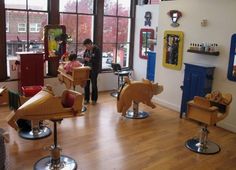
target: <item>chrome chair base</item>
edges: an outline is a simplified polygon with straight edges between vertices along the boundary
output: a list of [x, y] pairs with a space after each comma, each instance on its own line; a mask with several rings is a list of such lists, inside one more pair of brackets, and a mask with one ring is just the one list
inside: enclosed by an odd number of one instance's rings
[[86, 106], [82, 106], [82, 108], [81, 112], [85, 112], [87, 109], [87, 107]]
[[201, 146], [200, 141], [199, 143], [199, 139], [190, 139], [186, 141], [185, 146], [192, 151], [197, 153], [204, 154], [215, 154], [219, 152], [220, 152], [220, 148], [219, 145], [215, 144], [214, 142], [208, 141], [207, 142], [206, 146]]
[[47, 127], [47, 126], [44, 126], [40, 127], [36, 128], [38, 129], [33, 129], [30, 131], [25, 131], [21, 130], [19, 133], [19, 136], [25, 139], [30, 140], [35, 140], [45, 138], [51, 135], [51, 131], [50, 128]]
[[77, 168], [77, 164], [75, 160], [67, 156], [63, 155], [61, 155], [60, 158], [59, 164], [52, 164], [51, 162], [51, 158], [52, 160], [51, 156], [44, 157], [37, 161], [34, 165], [34, 170], [76, 170]]
[[110, 93], [112, 97], [118, 98], [116, 97], [118, 97], [118, 93], [119, 92], [115, 91]]
[[143, 119], [148, 117], [150, 115], [146, 112], [142, 111], [140, 111], [136, 113], [132, 111], [127, 111], [126, 115], [125, 116], [126, 118], [133, 119]]

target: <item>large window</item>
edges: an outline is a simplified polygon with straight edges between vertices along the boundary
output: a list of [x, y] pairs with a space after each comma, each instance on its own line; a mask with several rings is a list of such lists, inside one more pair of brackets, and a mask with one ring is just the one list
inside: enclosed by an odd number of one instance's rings
[[87, 1], [81, 0], [60, 0], [60, 24], [65, 25], [67, 34], [71, 36], [72, 37], [72, 41], [67, 47], [67, 51], [71, 52], [76, 53], [81, 56], [84, 50], [83, 45], [83, 40], [87, 38], [89, 38], [93, 40], [94, 22], [94, 8], [93, 10], [94, 4], [94, 0], [85, 0]]
[[129, 0], [104, 0], [104, 10], [103, 31], [103, 52], [102, 67], [103, 69], [107, 69], [111, 68], [111, 62], [118, 63], [123, 67], [128, 67], [129, 65], [130, 50], [131, 18], [130, 12], [131, 10], [131, 1]]
[[[6, 38], [7, 66], [8, 70], [7, 71], [9, 77], [10, 75], [10, 70], [9, 65], [10, 61], [16, 59], [16, 52], [29, 51], [43, 51], [43, 27], [48, 24], [48, 13], [47, 0], [40, 0], [40, 4], [38, 0], [5, 0], [5, 6], [6, 10], [5, 12], [7, 27], [6, 34]], [[12, 27], [9, 30], [9, 24]]]

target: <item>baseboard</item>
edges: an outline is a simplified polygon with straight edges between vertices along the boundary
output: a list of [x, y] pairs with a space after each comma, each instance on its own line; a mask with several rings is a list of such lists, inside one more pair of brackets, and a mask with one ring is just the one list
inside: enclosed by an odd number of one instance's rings
[[175, 111], [179, 112], [180, 110], [180, 106], [173, 104], [165, 100], [160, 99], [156, 97], [153, 97], [153, 101], [156, 102], [156, 103], [168, 108]]
[[236, 126], [232, 124], [226, 122], [226, 121], [222, 121], [218, 123], [217, 122], [217, 126], [221, 127], [232, 132], [236, 133]]

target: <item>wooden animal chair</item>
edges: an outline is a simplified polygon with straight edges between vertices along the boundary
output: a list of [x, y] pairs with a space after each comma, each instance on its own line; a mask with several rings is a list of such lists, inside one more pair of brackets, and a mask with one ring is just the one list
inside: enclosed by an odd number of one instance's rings
[[60, 66], [58, 70], [59, 74], [58, 77], [60, 82], [64, 83], [67, 89], [71, 89], [72, 86], [75, 91], [75, 86], [78, 85], [82, 87], [85, 87], [86, 84], [89, 79], [89, 76], [91, 68], [87, 66], [82, 66], [84, 67], [77, 67], [72, 69], [72, 75], [66, 73], [64, 69], [61, 67]]
[[205, 154], [212, 154], [216, 153], [220, 151], [220, 147], [216, 144], [208, 140], [208, 132], [209, 134], [208, 128], [207, 130], [208, 125], [214, 125], [218, 122], [226, 117], [229, 113], [229, 107], [232, 100], [232, 95], [230, 94], [222, 94], [216, 91], [206, 95], [206, 97], [195, 96], [194, 99], [187, 104], [187, 115], [186, 113], [187, 118], [192, 119], [196, 121], [201, 123], [203, 126], [199, 138], [195, 138], [187, 140], [185, 146], [189, 149], [195, 152]]
[[[141, 102], [155, 109], [155, 105], [151, 102], [151, 100], [154, 94], [155, 95], [160, 94], [163, 90], [163, 86], [159, 85], [157, 84], [159, 83], [154, 84], [152, 83], [148, 80], [136, 81], [132, 81], [132, 82], [127, 78], [125, 78], [125, 83], [120, 89], [119, 94], [117, 100], [117, 111], [122, 113], [122, 116], [124, 116], [128, 118], [136, 118], [134, 119], [146, 118], [148, 115], [148, 113], [139, 111], [139, 103]], [[133, 111], [128, 111], [128, 110], [132, 104], [133, 101]]]

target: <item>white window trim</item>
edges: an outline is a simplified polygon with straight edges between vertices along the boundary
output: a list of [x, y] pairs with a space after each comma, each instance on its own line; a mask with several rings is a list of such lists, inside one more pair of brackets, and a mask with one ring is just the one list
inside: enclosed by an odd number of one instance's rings
[[[26, 32], [26, 23], [18, 23], [18, 32]], [[25, 30], [20, 30], [20, 29], [24, 29]]]
[[29, 31], [32, 32], [40, 32], [41, 24], [42, 23], [30, 23], [29, 27], [30, 27]]

